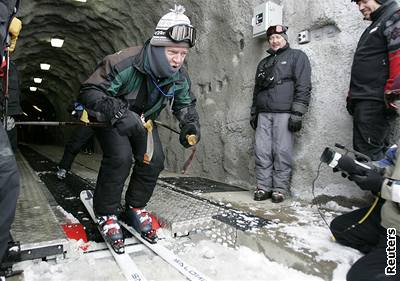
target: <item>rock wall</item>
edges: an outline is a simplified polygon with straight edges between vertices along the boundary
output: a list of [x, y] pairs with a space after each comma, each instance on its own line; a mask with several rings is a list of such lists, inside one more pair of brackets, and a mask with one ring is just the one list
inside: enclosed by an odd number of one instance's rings
[[[249, 125], [249, 115], [256, 65], [263, 58], [268, 47], [266, 37], [253, 38], [251, 23], [253, 8], [264, 2], [260, 0], [223, 0], [219, 1], [205, 0], [200, 1], [183, 0], [178, 3], [184, 5], [193, 25], [198, 29], [198, 42], [190, 52], [186, 64], [192, 79], [192, 89], [197, 99], [197, 106], [202, 126], [202, 136], [188, 173], [243, 186], [252, 190], [255, 186], [253, 146], [254, 142], [254, 132]], [[35, 0], [23, 3], [20, 13], [24, 26], [15, 56], [22, 73], [24, 88], [29, 87], [31, 77], [44, 57], [52, 62], [52, 71], [45, 81], [41, 91], [53, 104], [59, 121], [69, 118], [65, 108], [77, 96], [80, 84], [93, 70], [96, 64], [106, 55], [128, 46], [140, 44], [150, 37], [159, 18], [171, 9], [174, 3], [159, 0], [145, 1], [122, 0], [118, 1], [89, 1], [85, 4], [72, 1], [61, 2]], [[283, 0], [274, 2], [283, 6], [283, 23], [289, 26], [289, 41], [292, 47], [302, 49], [309, 57], [311, 62], [313, 87], [310, 107], [304, 121], [304, 127], [296, 136], [294, 169], [292, 185], [293, 195], [302, 198], [311, 198], [311, 188], [318, 169], [320, 155], [325, 147], [340, 143], [352, 148], [352, 120], [345, 110], [345, 98], [347, 94], [352, 57], [359, 37], [368, 24], [363, 22], [357, 6], [349, 0]], [[177, 135], [160, 128], [166, 156], [166, 169], [179, 172], [192, 150], [185, 150], [180, 146]], [[358, 188], [333, 173], [323, 164], [316, 189], [319, 193], [360, 195]], [[45, 39], [57, 32], [65, 34], [67, 47], [54, 51]], [[298, 33], [304, 30], [310, 31], [311, 41], [300, 46], [296, 40]], [[171, 126], [178, 126], [171, 113], [166, 110], [160, 118]]]
[[[255, 188], [253, 147], [254, 141], [254, 132], [249, 125], [249, 115], [256, 64], [264, 57], [267, 46], [266, 38], [252, 38], [251, 20], [253, 7], [264, 2], [260, 1], [222, 1], [218, 2], [202, 1], [201, 8], [205, 19], [194, 18], [193, 23], [199, 30], [199, 43], [191, 53], [187, 63], [193, 82], [193, 90], [198, 99], [198, 105], [202, 126], [202, 139], [197, 148], [196, 156], [189, 173], [248, 187]], [[339, 143], [352, 148], [352, 120], [345, 108], [345, 98], [347, 94], [352, 59], [358, 38], [367, 25], [362, 19], [357, 6], [348, 0], [306, 1], [287, 0], [275, 3], [283, 5], [283, 16], [284, 24], [289, 26], [289, 40], [292, 47], [301, 49], [309, 56], [312, 67], [312, 80], [313, 86], [311, 103], [301, 131], [296, 134], [294, 171], [292, 182], [292, 195], [304, 198], [311, 198], [312, 183], [317, 174], [320, 156], [324, 148]], [[331, 169], [322, 164], [319, 178], [316, 182], [316, 193], [347, 194], [358, 196], [360, 192], [357, 187], [336, 175], [332, 175]], [[166, 146], [168, 169], [178, 171], [190, 151], [185, 153], [178, 145], [175, 136]], [[301, 45], [297, 43], [297, 33], [307, 29], [312, 37], [309, 43]], [[187, 11], [190, 16], [190, 3]]]

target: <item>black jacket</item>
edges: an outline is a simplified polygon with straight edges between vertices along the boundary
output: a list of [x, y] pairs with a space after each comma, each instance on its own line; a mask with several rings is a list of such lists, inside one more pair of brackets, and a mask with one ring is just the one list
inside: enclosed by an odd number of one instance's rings
[[[7, 114], [11, 116], [18, 115], [22, 114], [22, 110], [20, 104], [20, 97], [21, 91], [20, 93], [19, 77], [17, 68], [13, 61], [10, 60], [9, 69], [9, 80], [8, 82], [9, 86], [9, 90], [8, 109]], [[0, 81], [0, 91], [3, 92], [3, 82], [1, 78]], [[4, 101], [3, 96], [1, 98], [1, 104]]]
[[271, 49], [267, 51], [270, 55], [263, 59], [258, 65], [255, 80], [255, 85], [253, 93], [253, 102], [251, 112], [252, 114], [262, 112], [287, 113], [301, 110], [295, 110], [298, 106], [305, 111], [300, 113], [304, 114], [309, 103], [311, 91], [311, 68], [309, 60], [306, 54], [300, 50], [296, 49], [291, 49], [288, 44], [283, 48], [275, 52]]
[[393, 46], [389, 49], [390, 40], [395, 39], [392, 35], [393, 28], [392, 27], [400, 18], [395, 14], [399, 7], [395, 0], [389, 0], [371, 14], [372, 23], [363, 33], [358, 43], [353, 62], [351, 73], [351, 77], [349, 93], [349, 98], [354, 99], [362, 99], [383, 101], [385, 85], [388, 81], [390, 75], [389, 58], [389, 52], [395, 51], [399, 46]]

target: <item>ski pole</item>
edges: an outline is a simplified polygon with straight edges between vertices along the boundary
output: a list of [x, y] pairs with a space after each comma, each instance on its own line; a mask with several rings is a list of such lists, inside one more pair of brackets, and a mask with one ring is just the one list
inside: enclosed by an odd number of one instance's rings
[[78, 126], [97, 127], [107, 127], [107, 123], [93, 122], [86, 123], [82, 122], [75, 122], [51, 121], [19, 121], [15, 122], [16, 125], [43, 126]]
[[[177, 134], [180, 135], [180, 132], [173, 128], [159, 121], [155, 120], [154, 121], [156, 124], [168, 129]], [[197, 139], [196, 135], [187, 135], [186, 138], [188, 142], [191, 146], [195, 145], [197, 143]]]
[[[45, 126], [77, 126], [98, 127], [105, 127], [109, 126], [105, 123], [99, 122], [87, 122], [89, 123], [74, 121], [76, 122], [50, 121], [19, 121], [15, 122], [16, 125]], [[159, 121], [155, 120], [154, 121], [156, 124], [168, 129], [175, 133], [179, 135], [181, 133], [180, 132], [165, 124]], [[186, 137], [188, 142], [190, 145], [194, 145], [197, 143], [197, 139], [196, 135], [187, 135]]]
[[154, 121], [156, 124], [168, 129], [173, 132], [177, 134], [180, 134], [180, 132], [173, 128], [168, 125], [165, 124], [159, 121], [155, 120]]

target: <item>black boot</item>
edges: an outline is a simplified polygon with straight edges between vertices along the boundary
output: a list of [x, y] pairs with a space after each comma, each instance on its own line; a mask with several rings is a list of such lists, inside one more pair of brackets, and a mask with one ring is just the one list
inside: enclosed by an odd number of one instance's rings
[[128, 206], [127, 205], [125, 215], [125, 219], [128, 225], [132, 226], [137, 232], [141, 234], [142, 237], [151, 243], [156, 243], [158, 239], [155, 228], [153, 230], [153, 222], [151, 217], [149, 213], [143, 208], [136, 208]]
[[273, 193], [272, 191], [272, 200], [270, 200], [274, 203], [280, 203], [284, 201], [285, 199], [285, 194], [282, 194], [284, 193], [278, 191], [274, 191]]
[[272, 197], [271, 196], [272, 192], [270, 191], [266, 191], [261, 189], [257, 189], [254, 193], [254, 200], [257, 201], [263, 201], [268, 199]]

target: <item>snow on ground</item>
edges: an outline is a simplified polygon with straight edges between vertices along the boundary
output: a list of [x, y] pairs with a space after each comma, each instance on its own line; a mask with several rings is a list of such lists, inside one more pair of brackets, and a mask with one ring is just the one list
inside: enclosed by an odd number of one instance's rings
[[[309, 275], [269, 260], [265, 256], [246, 247], [240, 246], [233, 248], [206, 239], [196, 241], [188, 239], [174, 239], [170, 238], [158, 242], [168, 248], [172, 248], [181, 258], [213, 280], [229, 280], [302, 281], [324, 280], [319, 277]], [[291, 223], [280, 223], [279, 219], [268, 231], [279, 231], [290, 237], [289, 247], [305, 253], [312, 252], [317, 253], [317, 260], [330, 260], [338, 263], [338, 267], [334, 270], [333, 281], [340, 281], [345, 280], [346, 273], [351, 265], [360, 257], [360, 253], [354, 250], [339, 245], [331, 240], [331, 235], [328, 229], [319, 216], [315, 207], [303, 206], [295, 202], [291, 204], [290, 209], [295, 210], [294, 214], [298, 219]], [[108, 280], [115, 281], [125, 280], [111, 257], [96, 258], [96, 254], [84, 254], [80, 247], [83, 243], [71, 240], [69, 245], [68, 258], [63, 260], [45, 262], [39, 261], [28, 261], [17, 264], [15, 268], [24, 270], [24, 281], [30, 281], [95, 281]], [[148, 280], [186, 280], [181, 275], [148, 250], [145, 250], [131, 255]], [[337, 215], [334, 211], [341, 208], [334, 208], [333, 212], [325, 211], [325, 215], [328, 222]], [[338, 207], [328, 203], [329, 207]]]
[[[229, 248], [210, 241], [202, 240], [198, 244], [187, 247], [185, 254], [180, 253], [181, 258], [212, 279], [217, 280], [274, 280], [321, 281], [321, 278], [308, 275], [279, 264], [268, 260], [264, 256], [245, 247], [237, 249]], [[95, 259], [93, 255], [85, 254], [81, 252], [73, 257], [57, 262], [29, 261], [22, 262], [15, 266], [16, 269], [24, 269], [24, 280], [29, 281], [70, 281], [74, 280], [85, 281], [99, 281], [106, 280], [115, 281], [124, 280], [124, 277], [118, 272], [118, 268], [112, 260], [111, 257]], [[160, 266], [162, 262], [159, 257], [155, 257], [137, 256], [130, 254], [134, 259], [148, 280], [184, 280], [186, 279], [178, 274], [175, 270], [164, 265]], [[78, 248], [79, 243], [75, 242], [71, 242], [71, 246]]]
[[[316, 261], [333, 261], [338, 264], [338, 265], [333, 274], [333, 281], [345, 280], [346, 273], [352, 264], [361, 257], [361, 253], [358, 251], [348, 247], [344, 247], [334, 241], [333, 237], [327, 226], [322, 219], [317, 211], [316, 207], [311, 208], [307, 207], [302, 207], [296, 202], [291, 205], [291, 208], [295, 209], [298, 219], [296, 222], [283, 225], [281, 230], [287, 235], [293, 239], [288, 239], [290, 248], [300, 251], [303, 249], [309, 249], [316, 253]], [[328, 202], [324, 207], [329, 207], [332, 211], [322, 211], [328, 224], [334, 217], [338, 215], [337, 210], [348, 212], [352, 210], [340, 206], [336, 203], [332, 202]]]

